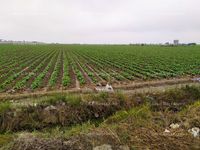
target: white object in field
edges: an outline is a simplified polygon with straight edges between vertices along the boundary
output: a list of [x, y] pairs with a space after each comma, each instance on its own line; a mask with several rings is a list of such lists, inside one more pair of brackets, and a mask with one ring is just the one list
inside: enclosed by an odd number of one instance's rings
[[105, 88], [106, 91], [109, 92], [113, 92], [114, 91], [111, 85], [107, 84]]
[[111, 85], [107, 84], [106, 86], [99, 86], [95, 88], [97, 91], [106, 92], [114, 92], [113, 87]]
[[199, 137], [200, 133], [200, 129], [198, 127], [194, 127], [194, 128], [188, 130], [189, 134], [190, 133], [195, 137]]
[[12, 94], [15, 93], [15, 90], [13, 89], [7, 91], [8, 94]]
[[165, 129], [164, 133], [169, 133], [171, 132], [167, 129]]
[[51, 105], [45, 108], [46, 111], [56, 110], [56, 107]]
[[29, 69], [29, 67], [27, 67], [22, 71], [25, 71]]
[[170, 128], [175, 129], [179, 128], [180, 126], [180, 125], [176, 123], [177, 124], [172, 123], [170, 126]]

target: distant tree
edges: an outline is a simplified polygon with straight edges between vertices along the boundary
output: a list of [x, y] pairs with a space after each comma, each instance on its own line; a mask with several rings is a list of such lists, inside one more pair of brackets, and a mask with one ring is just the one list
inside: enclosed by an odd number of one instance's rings
[[188, 43], [188, 46], [194, 46], [198, 44], [195, 43]]

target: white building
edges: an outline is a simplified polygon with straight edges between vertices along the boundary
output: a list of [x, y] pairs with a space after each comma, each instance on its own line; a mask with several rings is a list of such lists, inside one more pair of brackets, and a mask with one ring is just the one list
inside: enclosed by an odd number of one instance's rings
[[179, 45], [179, 40], [174, 40], [174, 45]]

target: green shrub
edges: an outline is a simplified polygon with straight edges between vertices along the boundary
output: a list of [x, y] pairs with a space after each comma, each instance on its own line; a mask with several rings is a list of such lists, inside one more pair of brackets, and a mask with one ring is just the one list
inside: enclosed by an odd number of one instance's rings
[[0, 115], [4, 114], [7, 110], [11, 109], [11, 103], [7, 102], [2, 102], [4, 103], [0, 103]]
[[5, 146], [5, 144], [7, 144], [13, 140], [13, 136], [9, 134], [0, 134], [0, 147]]
[[131, 109], [127, 111], [121, 110], [123, 111], [116, 112], [115, 115], [112, 116], [108, 118], [105, 122], [108, 123], [117, 123], [123, 121], [123, 120], [132, 119], [139, 121], [147, 121], [148, 117], [149, 119], [151, 115], [150, 106], [147, 104], [137, 107], [134, 107]]
[[68, 95], [67, 97], [66, 95], [66, 100], [65, 101], [70, 105], [75, 106], [79, 106], [80, 105], [82, 100], [80, 96], [76, 95]]

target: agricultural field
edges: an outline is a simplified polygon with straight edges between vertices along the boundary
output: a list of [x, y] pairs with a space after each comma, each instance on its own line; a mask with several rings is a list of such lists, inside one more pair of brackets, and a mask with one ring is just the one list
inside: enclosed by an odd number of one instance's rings
[[[179, 46], [175, 47], [157, 46], [109, 45], [44, 45], [0, 45], [0, 150], [57, 150], [61, 149], [66, 150], [133, 150], [155, 149], [174, 150], [200, 149], [200, 143], [199, 139], [200, 135], [200, 89], [199, 82], [190, 80], [196, 78], [200, 75], [200, 46]], [[91, 90], [101, 83], [103, 84], [108, 82], [112, 84], [114, 91], [110, 92]]]
[[51, 90], [56, 89], [67, 89], [87, 87], [92, 87], [101, 82], [108, 82], [115, 85], [126, 84], [137, 81], [145, 81], [162, 79], [166, 79], [198, 76], [200, 73], [200, 46], [179, 46], [175, 47], [159, 46], [151, 46], [105, 45], [55, 45], [51, 44], [47, 45], [6, 45], [0, 44], [0, 92], [5, 92], [10, 90], [21, 91], [34, 91], [43, 89], [47, 89]]

